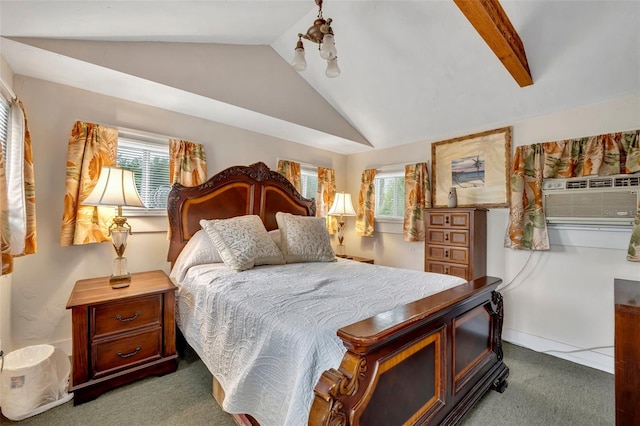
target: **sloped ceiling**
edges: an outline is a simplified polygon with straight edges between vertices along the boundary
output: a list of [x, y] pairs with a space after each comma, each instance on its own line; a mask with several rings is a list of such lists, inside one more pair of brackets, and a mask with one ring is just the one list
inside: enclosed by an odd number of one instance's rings
[[289, 67], [298, 32], [304, 32], [318, 13], [312, 0], [278, 1], [22, 1], [0, 1], [0, 52], [15, 73], [48, 80], [188, 114], [346, 154], [425, 140], [433, 141], [507, 125], [517, 120], [640, 93], [640, 1], [501, 1], [503, 7], [524, 44], [534, 84], [521, 89], [452, 1], [352, 1], [324, 0], [324, 17], [332, 17], [342, 75], [333, 80], [324, 76], [325, 65], [310, 42], [306, 44], [307, 70], [299, 74]]

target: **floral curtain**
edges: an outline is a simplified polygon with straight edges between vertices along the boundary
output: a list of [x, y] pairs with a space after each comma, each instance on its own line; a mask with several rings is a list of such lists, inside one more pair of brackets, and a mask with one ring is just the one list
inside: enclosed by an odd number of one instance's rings
[[287, 178], [293, 185], [298, 192], [301, 192], [301, 177], [300, 164], [296, 162], [292, 161], [284, 160], [279, 160], [277, 167], [277, 172], [281, 174]]
[[357, 210], [356, 223], [356, 234], [360, 236], [372, 236], [374, 232], [374, 220], [375, 194], [374, 181], [376, 173], [376, 169], [369, 169], [362, 172]]
[[206, 157], [203, 145], [183, 140], [175, 139], [169, 139], [169, 146], [170, 168], [170, 184], [179, 183], [185, 186], [196, 186], [205, 182], [207, 177]]
[[109, 223], [114, 214], [113, 208], [82, 205], [82, 201], [90, 194], [97, 182], [102, 167], [116, 165], [117, 153], [118, 133], [117, 129], [111, 128], [96, 124], [77, 121], [72, 129], [68, 144], [66, 175], [66, 189], [61, 234], [61, 246], [67, 246], [109, 241], [108, 232]]
[[336, 192], [335, 175], [335, 170], [333, 169], [318, 167], [318, 195], [316, 203], [316, 215], [319, 217], [326, 217], [326, 225], [330, 235], [337, 233], [338, 223], [337, 217], [331, 216], [327, 214], [333, 204]]
[[[635, 130], [560, 141], [549, 142], [517, 147], [514, 158], [511, 185], [511, 197], [510, 220], [505, 239], [505, 247], [517, 249], [546, 250], [550, 248], [542, 204], [542, 178], [565, 178], [592, 175], [605, 176], [615, 174], [626, 174], [640, 171], [640, 130]], [[627, 259], [633, 261], [640, 261], [640, 204], [630, 242]]]
[[2, 224], [0, 228], [1, 276], [13, 272], [13, 257], [37, 253], [36, 237], [35, 184], [31, 139], [26, 116], [23, 104], [15, 98], [10, 106], [10, 115], [6, 145], [6, 159], [0, 151], [0, 220]]
[[423, 162], [422, 163], [410, 164], [405, 166], [405, 194], [403, 236], [405, 241], [424, 241], [425, 237], [425, 226], [423, 213], [425, 208], [431, 207], [431, 195], [429, 175], [427, 164]]

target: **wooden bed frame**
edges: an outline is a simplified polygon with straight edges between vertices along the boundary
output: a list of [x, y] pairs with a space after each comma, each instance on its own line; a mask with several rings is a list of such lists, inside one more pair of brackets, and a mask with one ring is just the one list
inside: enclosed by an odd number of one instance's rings
[[[502, 280], [492, 277], [483, 277], [336, 330], [347, 349], [340, 366], [323, 372], [314, 390], [314, 399], [309, 418], [309, 425], [429, 424], [438, 425], [456, 424], [490, 388], [502, 392], [506, 389], [509, 370], [503, 361], [501, 332], [503, 320], [503, 297], [495, 290]], [[275, 213], [281, 211], [304, 215], [315, 215], [315, 203], [302, 197], [282, 175], [269, 169], [263, 162], [247, 166], [235, 166], [222, 171], [198, 187], [184, 187], [176, 183], [169, 193], [168, 208], [171, 235], [168, 260], [173, 264], [185, 244], [200, 228], [199, 219], [220, 219], [249, 214], [259, 214], [268, 230], [276, 229]], [[225, 397], [214, 377], [214, 395], [219, 403]], [[257, 424], [251, 417], [235, 415], [239, 424]]]

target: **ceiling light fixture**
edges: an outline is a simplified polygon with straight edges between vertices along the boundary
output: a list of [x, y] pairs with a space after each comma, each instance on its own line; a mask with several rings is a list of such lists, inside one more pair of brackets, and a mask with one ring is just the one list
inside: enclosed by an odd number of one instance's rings
[[307, 66], [302, 38], [318, 44], [320, 56], [327, 61], [327, 68], [325, 73], [328, 77], [333, 78], [340, 75], [340, 70], [337, 63], [337, 52], [335, 46], [334, 35], [331, 26], [332, 18], [325, 20], [322, 15], [322, 6], [323, 0], [314, 0], [319, 8], [317, 17], [313, 24], [305, 34], [299, 33], [298, 35], [299, 39], [296, 45], [294, 58], [291, 64], [296, 71], [304, 71]]

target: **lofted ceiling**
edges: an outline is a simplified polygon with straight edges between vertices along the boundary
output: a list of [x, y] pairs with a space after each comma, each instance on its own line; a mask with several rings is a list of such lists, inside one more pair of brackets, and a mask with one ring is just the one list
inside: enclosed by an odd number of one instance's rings
[[534, 85], [520, 87], [453, 1], [360, 1], [324, 0], [324, 18], [332, 18], [342, 75], [332, 80], [324, 75], [325, 65], [310, 42], [305, 43], [308, 68], [299, 74], [289, 66], [297, 38], [314, 20], [318, 10], [313, 0], [265, 1], [114, 1], [0, 0], [0, 52], [15, 74], [47, 80], [187, 114], [345, 154], [395, 146], [418, 141], [435, 141], [512, 124], [519, 120], [640, 93], [640, 0], [566, 1], [504, 0], [500, 3], [523, 42]]

